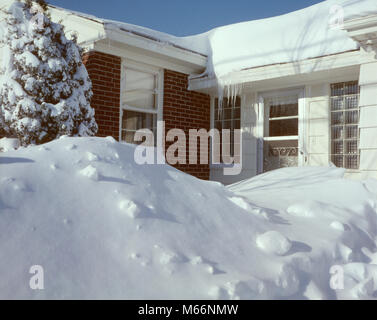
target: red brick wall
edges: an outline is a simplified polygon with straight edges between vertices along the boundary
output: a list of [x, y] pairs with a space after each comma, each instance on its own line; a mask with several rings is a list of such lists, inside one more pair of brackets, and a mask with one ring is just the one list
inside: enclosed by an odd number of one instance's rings
[[[208, 131], [210, 128], [210, 97], [205, 94], [187, 90], [188, 84], [188, 75], [168, 70], [164, 70], [164, 95], [163, 118], [165, 122], [165, 131], [175, 128], [182, 129], [186, 135], [186, 164], [179, 164], [173, 165], [178, 169], [202, 179], [208, 180], [210, 171], [209, 164], [198, 164], [193, 165], [188, 163], [189, 159], [188, 152], [189, 152], [188, 137], [189, 129], [199, 129], [203, 128]], [[166, 144], [166, 151], [172, 142]], [[200, 154], [198, 150], [198, 163], [200, 158]], [[198, 148], [199, 146], [199, 138], [198, 140]]]
[[[190, 174], [202, 179], [209, 179], [209, 164], [189, 164], [189, 156], [188, 133], [189, 129], [210, 129], [210, 97], [204, 94], [187, 90], [188, 84], [188, 75], [168, 70], [164, 70], [164, 96], [163, 119], [165, 122], [165, 132], [173, 128], [177, 128], [181, 129], [185, 132], [187, 141], [186, 148], [186, 164], [179, 164], [175, 165], [176, 168]], [[94, 51], [84, 54], [83, 61], [86, 67], [93, 86], [93, 97], [90, 105], [95, 109], [95, 117], [99, 127], [98, 136], [113, 136], [117, 141], [119, 138], [119, 118], [121, 66], [121, 58], [116, 56]], [[166, 151], [171, 143], [166, 143]], [[200, 158], [200, 151], [198, 151], [198, 163]]]
[[92, 83], [93, 97], [91, 101], [91, 105], [95, 110], [95, 116], [99, 129], [97, 135], [100, 136], [113, 136], [117, 141], [119, 138], [119, 119], [120, 115], [119, 111], [120, 101], [120, 89], [121, 67], [121, 58], [116, 56], [94, 51], [83, 54], [83, 62], [85, 65]]

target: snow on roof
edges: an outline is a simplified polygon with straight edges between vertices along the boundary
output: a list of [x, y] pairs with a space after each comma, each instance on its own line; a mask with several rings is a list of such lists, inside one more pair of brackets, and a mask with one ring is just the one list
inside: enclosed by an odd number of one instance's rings
[[100, 18], [95, 16], [59, 7], [51, 5], [50, 6], [56, 9], [61, 10], [86, 19], [103, 24], [104, 26], [110, 29], [118, 29], [118, 30], [134, 34], [151, 40], [160, 42], [164, 43], [198, 54], [206, 56], [209, 51], [207, 45], [208, 47], [207, 33], [200, 34], [200, 35], [184, 37], [179, 37], [166, 33], [158, 31], [145, 27], [123, 22]]
[[229, 76], [231, 72], [260, 66], [299, 61], [358, 49], [358, 44], [348, 37], [346, 31], [332, 27], [330, 23], [335, 22], [338, 13], [344, 20], [360, 16], [364, 16], [377, 13], [377, 0], [328, 0], [304, 9], [280, 16], [259, 20], [240, 23], [222, 27], [212, 30], [209, 35], [209, 40], [212, 51], [208, 64], [207, 74], [214, 75], [221, 80], [230, 81]]
[[359, 48], [358, 44], [347, 36], [346, 31], [331, 26], [331, 21], [335, 21], [338, 17], [345, 20], [368, 15], [377, 14], [377, 0], [328, 0], [307, 8], [276, 17], [233, 24], [213, 29], [205, 33], [186, 37], [177, 37], [172, 35], [136, 25], [99, 18], [89, 15], [73, 12], [78, 15], [102, 23], [107, 27], [133, 33], [156, 41], [163, 42], [196, 53], [208, 56], [207, 68], [205, 75], [217, 78], [219, 82], [231, 82], [230, 76], [232, 72], [236, 72], [245, 69], [274, 64], [292, 62], [355, 50]]

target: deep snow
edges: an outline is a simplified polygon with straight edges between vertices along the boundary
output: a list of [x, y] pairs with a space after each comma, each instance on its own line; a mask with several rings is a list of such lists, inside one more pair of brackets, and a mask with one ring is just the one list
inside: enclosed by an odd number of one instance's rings
[[[166, 165], [136, 165], [133, 158], [134, 146], [117, 142], [112, 138], [63, 138], [46, 144], [0, 153], [0, 298], [32, 298], [38, 299], [75, 298], [172, 299], [258, 299], [299, 298], [322, 299], [345, 298], [376, 298], [377, 270], [376, 238], [377, 234], [377, 180], [359, 181], [343, 180], [343, 170], [335, 168], [287, 168], [264, 174], [225, 188], [221, 183], [201, 181]], [[330, 267], [341, 264], [345, 273], [345, 289], [335, 291], [330, 288]], [[29, 272], [31, 265], [41, 265], [44, 270], [44, 290], [31, 290], [28, 283], [32, 276]]]

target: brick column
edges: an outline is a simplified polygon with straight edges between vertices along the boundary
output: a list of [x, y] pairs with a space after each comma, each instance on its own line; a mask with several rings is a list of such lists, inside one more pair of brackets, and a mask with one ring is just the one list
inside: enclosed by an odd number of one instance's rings
[[[201, 179], [209, 180], [210, 169], [208, 164], [199, 164], [200, 154], [198, 151], [198, 164], [189, 164], [189, 149], [188, 138], [189, 129], [210, 129], [210, 99], [209, 95], [187, 90], [188, 86], [188, 75], [168, 70], [164, 70], [164, 96], [163, 119], [165, 122], [165, 131], [167, 132], [171, 129], [176, 128], [181, 129], [185, 132], [186, 138], [186, 164], [179, 164], [175, 165], [176, 168]], [[166, 142], [165, 148], [167, 150], [170, 144]], [[199, 150], [199, 140], [198, 142], [198, 148]]]
[[93, 86], [93, 97], [91, 101], [91, 105], [95, 110], [95, 118], [99, 127], [97, 135], [100, 136], [112, 136], [119, 141], [120, 93], [121, 61], [120, 57], [115, 56], [95, 51], [91, 51], [83, 55], [83, 62], [86, 67]]

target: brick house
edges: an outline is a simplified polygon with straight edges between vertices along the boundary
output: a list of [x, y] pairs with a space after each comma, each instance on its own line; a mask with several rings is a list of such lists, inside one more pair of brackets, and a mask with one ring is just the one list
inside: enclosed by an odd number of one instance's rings
[[[203, 72], [206, 65], [206, 57], [202, 54], [171, 44], [161, 45], [160, 39], [132, 30], [127, 30], [125, 25], [119, 28], [95, 18], [52, 7], [52, 16], [63, 20], [67, 27], [67, 32], [78, 32], [79, 43], [86, 49], [83, 59], [92, 82], [93, 88], [93, 97], [90, 105], [95, 109], [95, 116], [99, 127], [98, 136], [111, 136], [120, 141], [133, 142], [133, 134], [135, 130], [146, 127], [155, 130], [157, 120], [165, 121], [165, 132], [172, 128], [181, 128], [187, 135], [189, 129], [199, 129], [203, 128], [209, 130], [210, 126], [210, 96], [204, 93], [188, 90], [188, 78], [190, 74]], [[175, 167], [199, 178], [208, 180], [210, 176], [210, 169], [209, 164], [183, 164], [177, 163]], [[93, 34], [99, 35], [93, 38]], [[165, 148], [169, 148], [167, 142]]]
[[377, 92], [377, 15], [373, 14], [345, 21], [345, 29], [350, 38], [360, 45], [357, 49], [292, 62], [258, 66], [241, 70], [237, 73], [242, 90], [232, 104], [225, 101], [223, 113], [218, 110], [218, 87], [215, 79], [203, 74], [207, 67], [208, 57], [202, 52], [195, 51], [178, 38], [166, 34], [136, 26], [109, 21], [51, 6], [53, 21], [62, 20], [67, 32], [77, 32], [79, 44], [86, 49], [83, 60], [93, 84], [94, 95], [91, 104], [95, 109], [100, 136], [112, 136], [119, 141], [132, 142], [134, 133], [137, 129], [148, 128], [155, 131], [157, 121], [165, 121], [165, 132], [173, 128], [180, 128], [187, 134], [189, 129], [240, 129], [242, 137], [242, 169], [239, 175], [224, 175], [222, 163], [196, 164], [174, 164], [179, 169], [202, 179], [215, 180], [227, 184], [251, 177], [269, 170], [287, 166], [326, 166], [331, 162], [346, 169], [346, 176], [353, 178], [377, 177], [377, 138]]
[[[118, 140], [133, 143], [133, 131], [144, 127], [154, 128], [156, 119], [165, 120], [165, 131], [174, 128], [180, 128], [188, 135], [188, 129], [199, 129], [203, 128], [209, 130], [210, 122], [210, 97], [205, 94], [193, 91], [188, 91], [188, 75], [178, 68], [164, 69], [154, 66], [129, 62], [121, 57], [98, 50], [91, 50], [83, 55], [83, 63], [85, 64], [93, 85], [93, 97], [91, 105], [95, 109], [97, 122], [99, 127], [98, 136], [112, 136]], [[151, 86], [145, 90], [150, 90], [150, 98], [147, 94], [143, 99], [148, 99], [152, 105], [150, 110], [144, 114], [139, 110], [146, 106], [150, 106], [144, 101], [139, 101], [129, 100], [128, 104], [122, 104], [121, 84], [123, 80], [125, 88], [132, 85], [143, 76], [147, 78], [146, 84]], [[209, 179], [209, 164], [177, 164], [176, 167], [201, 179]], [[129, 81], [122, 78], [122, 72], [133, 77]], [[127, 89], [123, 99], [127, 99]]]

